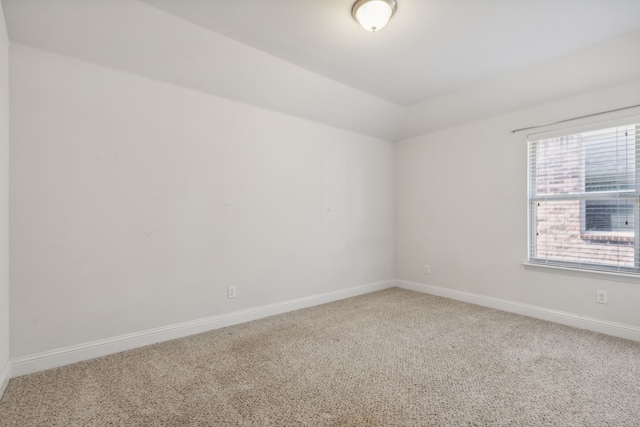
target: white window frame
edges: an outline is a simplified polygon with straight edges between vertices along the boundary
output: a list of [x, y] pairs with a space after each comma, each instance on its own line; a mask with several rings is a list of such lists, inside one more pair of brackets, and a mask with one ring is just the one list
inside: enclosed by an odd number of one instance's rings
[[[635, 173], [636, 189], [628, 191], [635, 198], [634, 211], [634, 267], [626, 267], [585, 264], [577, 262], [563, 261], [551, 261], [536, 257], [534, 240], [536, 231], [536, 204], [542, 200], [610, 200], [611, 192], [594, 192], [590, 194], [571, 194], [535, 196], [535, 184], [532, 180], [535, 172], [535, 166], [531, 160], [531, 151], [529, 145], [527, 152], [527, 193], [528, 230], [527, 249], [528, 261], [523, 264], [527, 270], [550, 272], [614, 280], [640, 282], [640, 131], [640, 115], [635, 115], [587, 124], [570, 128], [566, 127], [528, 135], [528, 142], [550, 138], [609, 128], [632, 123], [638, 124], [636, 128], [636, 169]], [[582, 204], [581, 215], [585, 216], [584, 204]], [[586, 218], [582, 218], [581, 222], [583, 227]]]

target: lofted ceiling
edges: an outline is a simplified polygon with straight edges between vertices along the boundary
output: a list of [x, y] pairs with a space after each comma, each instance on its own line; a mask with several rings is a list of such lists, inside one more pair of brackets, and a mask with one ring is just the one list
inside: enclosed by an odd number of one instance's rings
[[364, 32], [351, 17], [352, 0], [141, 0], [151, 5], [299, 66], [402, 106], [410, 106], [483, 80], [549, 59], [640, 27], [640, 0], [398, 0], [398, 9], [387, 27], [377, 33]]
[[[600, 52], [616, 51], [606, 46], [607, 41], [633, 34], [626, 49], [640, 39], [640, 0], [398, 0], [398, 10], [386, 27], [375, 34], [364, 31], [351, 17], [352, 0], [1, 0], [11, 42], [84, 60], [220, 96], [391, 140], [427, 130], [419, 126], [409, 132], [400, 130], [403, 121], [428, 103], [505, 76], [514, 75], [600, 44]], [[629, 72], [635, 73], [640, 63], [622, 50], [617, 56], [629, 62]], [[624, 70], [614, 70], [620, 80]]]

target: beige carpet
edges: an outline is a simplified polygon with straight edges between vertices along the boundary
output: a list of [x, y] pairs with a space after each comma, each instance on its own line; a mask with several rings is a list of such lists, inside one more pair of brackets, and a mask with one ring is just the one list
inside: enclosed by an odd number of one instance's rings
[[0, 426], [463, 426], [640, 426], [640, 343], [620, 339], [446, 299], [395, 288], [89, 361], [11, 380], [0, 405]]

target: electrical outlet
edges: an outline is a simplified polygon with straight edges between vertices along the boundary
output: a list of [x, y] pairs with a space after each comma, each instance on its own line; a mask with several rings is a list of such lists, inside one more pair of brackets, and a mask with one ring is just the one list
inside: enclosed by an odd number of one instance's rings
[[607, 304], [607, 291], [603, 290], [597, 290], [596, 293], [596, 302], [602, 304]]
[[232, 286], [228, 286], [227, 290], [228, 292], [228, 297], [229, 299], [237, 297], [236, 296], [236, 286], [234, 285], [230, 285]]
[[424, 266], [423, 273], [426, 274], [430, 274], [430, 266], [426, 264]]

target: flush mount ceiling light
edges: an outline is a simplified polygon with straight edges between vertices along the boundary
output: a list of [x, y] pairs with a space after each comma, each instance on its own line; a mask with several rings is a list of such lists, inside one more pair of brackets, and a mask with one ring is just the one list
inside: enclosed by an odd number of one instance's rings
[[357, 22], [366, 30], [372, 32], [378, 31], [385, 26], [396, 10], [396, 0], [357, 0], [353, 6], [352, 11], [352, 15]]

